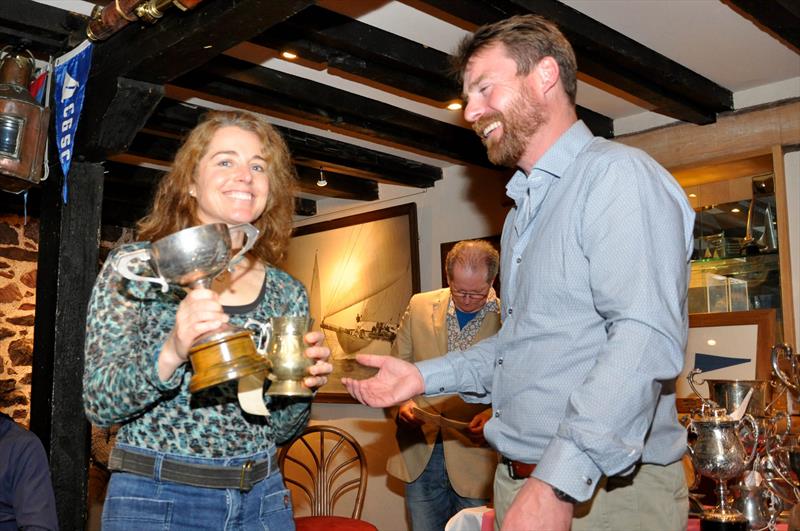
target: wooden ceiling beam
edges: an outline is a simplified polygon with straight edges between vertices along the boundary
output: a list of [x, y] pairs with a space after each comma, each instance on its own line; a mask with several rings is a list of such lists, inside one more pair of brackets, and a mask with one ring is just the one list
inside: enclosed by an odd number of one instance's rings
[[[199, 4], [197, 8], [185, 12], [175, 9], [171, 10], [153, 26], [138, 22], [130, 24], [106, 40], [94, 44], [92, 55], [92, 64], [86, 91], [87, 97], [76, 142], [75, 152], [91, 160], [100, 160], [131, 142], [141, 124], [136, 121], [122, 122], [119, 116], [119, 102], [130, 100], [130, 95], [120, 90], [117, 78], [126, 78], [154, 85], [162, 85], [169, 80], [195, 68], [234, 45], [255, 35], [314, 3], [313, 0], [291, 0], [265, 3], [260, 0], [217, 0]], [[144, 120], [154, 108], [154, 104], [139, 111], [140, 120]], [[114, 128], [113, 135], [107, 131], [110, 126]]]
[[[435, 182], [442, 179], [442, 169], [431, 165], [309, 133], [276, 125], [285, 140], [296, 163], [317, 168], [321, 165], [339, 172], [355, 176], [398, 185], [426, 188], [434, 186]], [[132, 150], [148, 157], [171, 161], [180, 141], [198, 122], [208, 109], [194, 105], [188, 105], [167, 98], [161, 102], [143, 131], [135, 138]]]
[[556, 23], [574, 47], [579, 71], [621, 91], [648, 102], [654, 111], [680, 120], [701, 125], [715, 122], [717, 113], [733, 110], [733, 97], [730, 91], [670, 59], [572, 8], [555, 0], [418, 0], [413, 4], [433, 7], [432, 14], [455, 21], [462, 21], [472, 30], [476, 26], [497, 21], [516, 14], [537, 13]]
[[311, 7], [255, 37], [250, 42], [280, 51], [288, 48], [299, 54], [301, 58], [326, 64], [331, 67], [437, 102], [443, 103], [459, 98], [460, 86], [448, 75], [449, 67], [448, 54], [340, 14], [318, 7]]
[[478, 137], [471, 130], [445, 123], [371, 99], [357, 95], [316, 82], [229, 57], [221, 56], [203, 66], [173, 81], [174, 85], [207, 100], [228, 104], [235, 102], [257, 111], [301, 121], [395, 147], [404, 147], [433, 156], [493, 168]]
[[[450, 58], [448, 54], [363, 23], [340, 14], [317, 7], [313, 7], [301, 12], [250, 41], [277, 51], [292, 50], [305, 60], [326, 64], [330, 69], [337, 70], [395, 89], [441, 104], [461, 99], [461, 88], [456, 80], [450, 73]], [[578, 115], [596, 135], [608, 138], [613, 137], [613, 119], [578, 105]]]
[[763, 0], [722, 0], [733, 9], [750, 20], [797, 53], [800, 53], [800, 4], [795, 0], [773, 0], [768, 2]]
[[75, 36], [85, 27], [87, 18], [55, 7], [28, 0], [7, 0], [0, 2], [0, 44], [5, 45], [18, 45], [30, 50], [34, 55], [41, 59], [45, 59], [49, 56], [59, 56], [71, 48], [77, 42]]

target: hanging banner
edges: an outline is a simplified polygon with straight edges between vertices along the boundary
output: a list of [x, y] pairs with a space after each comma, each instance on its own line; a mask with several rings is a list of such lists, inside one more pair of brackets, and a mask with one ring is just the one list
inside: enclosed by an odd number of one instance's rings
[[83, 104], [86, 85], [91, 64], [91, 58], [92, 44], [86, 39], [84, 42], [66, 54], [56, 59], [55, 64], [55, 72], [56, 90], [55, 99], [56, 115], [55, 119], [57, 148], [64, 177], [62, 195], [64, 203], [67, 204], [67, 178], [71, 162], [76, 131]]

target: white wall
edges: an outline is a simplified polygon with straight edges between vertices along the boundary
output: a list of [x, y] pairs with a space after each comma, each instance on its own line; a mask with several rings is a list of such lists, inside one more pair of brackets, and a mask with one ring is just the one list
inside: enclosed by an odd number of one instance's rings
[[[425, 291], [441, 287], [440, 262], [440, 243], [463, 239], [483, 237], [499, 234], [506, 211], [505, 183], [511, 174], [458, 166], [444, 168], [444, 177], [432, 188], [423, 190], [380, 184], [380, 201], [364, 206], [355, 201], [339, 200], [326, 200], [318, 203], [318, 214], [297, 223], [297, 226], [320, 222], [411, 202], [417, 203], [419, 241], [421, 289]], [[383, 411], [356, 404], [315, 403], [312, 407], [312, 424], [332, 424], [351, 433], [364, 448], [369, 468], [368, 486], [362, 518], [377, 526], [382, 531], [405, 531], [409, 529], [404, 506], [403, 483], [386, 476], [385, 466], [388, 456], [397, 451], [394, 435], [394, 421], [386, 418]]]
[[443, 177], [433, 188], [422, 189], [380, 184], [380, 201], [371, 202], [367, 205], [357, 201], [328, 199], [318, 202], [316, 215], [295, 223], [297, 227], [412, 202], [417, 204], [419, 240], [421, 289], [425, 291], [441, 287], [440, 262], [440, 243], [470, 238], [477, 238], [499, 234], [508, 206], [504, 206], [509, 200], [505, 194], [505, 185], [512, 172], [501, 172], [462, 166], [453, 166], [443, 169]]

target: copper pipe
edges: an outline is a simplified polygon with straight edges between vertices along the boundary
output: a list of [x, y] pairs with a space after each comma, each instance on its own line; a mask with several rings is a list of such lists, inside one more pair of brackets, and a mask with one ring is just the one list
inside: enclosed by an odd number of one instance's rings
[[114, 0], [99, 11], [94, 12], [86, 30], [88, 38], [92, 41], [99, 41], [107, 38], [138, 18], [134, 11], [145, 0]]
[[87, 27], [86, 33], [90, 40], [95, 41], [104, 40], [124, 27], [131, 22], [142, 20], [148, 23], [154, 23], [163, 16], [165, 9], [172, 4], [184, 11], [192, 9], [198, 5], [202, 0], [113, 0], [115, 1], [92, 13], [91, 19]]

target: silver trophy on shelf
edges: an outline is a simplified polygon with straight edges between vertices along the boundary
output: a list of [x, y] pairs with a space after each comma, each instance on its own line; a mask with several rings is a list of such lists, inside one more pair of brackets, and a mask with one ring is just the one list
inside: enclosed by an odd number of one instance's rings
[[[160, 285], [163, 292], [168, 291], [170, 285], [191, 289], [209, 288], [214, 278], [226, 269], [232, 271], [234, 267], [253, 246], [260, 231], [248, 223], [229, 227], [224, 222], [191, 227], [162, 238], [139, 249], [119, 254], [111, 265], [125, 278], [136, 281], [150, 282]], [[264, 357], [257, 353], [251, 330], [226, 324], [221, 327], [197, 339], [190, 349], [189, 356], [194, 373], [190, 382], [190, 391], [195, 392], [228, 381], [259, 373], [265, 375], [269, 367]], [[244, 232], [245, 241], [241, 249], [232, 257], [231, 233]], [[156, 276], [144, 276], [134, 272], [134, 263], [147, 262]]]
[[693, 414], [686, 429], [697, 436], [694, 442], [687, 447], [695, 470], [701, 475], [711, 478], [717, 483], [718, 503], [714, 508], [704, 510], [701, 519], [701, 530], [706, 531], [746, 531], [749, 526], [747, 517], [730, 504], [727, 481], [741, 476], [754, 460], [757, 452], [757, 445], [752, 445], [751, 452], [747, 452], [742, 441], [741, 431], [746, 425], [757, 440], [759, 435], [758, 425], [753, 417], [744, 411], [746, 404], [730, 416], [727, 410], [714, 402], [702, 397], [695, 387], [694, 377], [701, 371], [695, 370], [688, 375], [689, 384], [703, 402], [701, 408]]

